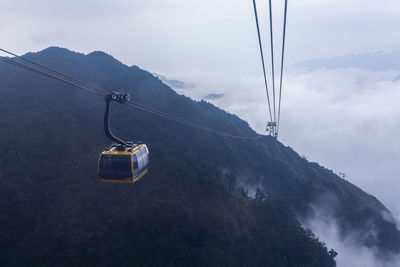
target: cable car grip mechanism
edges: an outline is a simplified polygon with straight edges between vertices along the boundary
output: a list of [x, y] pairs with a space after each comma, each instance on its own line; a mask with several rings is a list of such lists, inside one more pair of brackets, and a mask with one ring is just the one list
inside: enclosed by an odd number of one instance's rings
[[112, 141], [117, 143], [117, 145], [113, 145], [111, 146], [116, 146], [118, 150], [125, 150], [126, 147], [128, 147], [132, 146], [132, 142], [126, 142], [120, 139], [114, 135], [113, 134], [110, 128], [110, 118], [109, 120], [110, 106], [111, 102], [114, 101], [124, 104], [125, 102], [130, 100], [130, 95], [127, 93], [117, 91], [113, 91], [105, 95], [105, 99], [106, 105], [104, 116], [104, 130], [107, 137], [112, 140]]

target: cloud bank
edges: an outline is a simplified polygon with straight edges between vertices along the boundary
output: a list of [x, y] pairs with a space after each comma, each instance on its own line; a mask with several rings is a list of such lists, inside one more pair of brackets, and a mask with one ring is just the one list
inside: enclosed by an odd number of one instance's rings
[[[340, 69], [321, 69], [310, 71], [292, 69], [285, 77], [285, 85], [283, 95], [280, 139], [283, 143], [292, 147], [301, 154], [335, 171], [345, 173], [347, 179], [367, 192], [376, 196], [391, 210], [396, 218], [400, 220], [400, 200], [399, 196], [400, 180], [400, 140], [397, 136], [400, 132], [400, 81], [395, 79], [400, 73], [392, 70], [378, 72], [353, 68], [342, 68]], [[209, 100], [214, 104], [235, 114], [249, 122], [252, 127], [260, 133], [264, 133], [267, 116], [266, 96], [261, 76], [221, 76], [211, 73], [191, 72], [193, 73], [167, 74], [168, 77], [192, 83], [195, 85], [180, 92], [198, 100], [209, 94], [216, 93], [224, 94], [224, 98]]]
[[343, 236], [340, 232], [339, 228], [334, 218], [325, 208], [314, 206], [313, 208], [315, 216], [314, 217], [302, 222], [303, 227], [310, 230], [321, 240], [325, 243], [328, 248], [333, 248], [338, 254], [336, 258], [337, 266], [344, 267], [400, 267], [400, 255], [392, 255], [391, 257], [383, 259], [379, 254], [379, 252], [374, 249], [362, 246], [357, 242], [357, 237], [349, 235]]
[[[370, 70], [351, 68], [340, 68], [338, 69], [318, 69], [310, 71], [299, 69], [290, 69], [286, 76], [283, 97], [281, 134], [280, 139], [284, 144], [289, 145], [302, 155], [306, 155], [310, 160], [315, 161], [335, 171], [345, 173], [346, 179], [375, 196], [390, 209], [398, 223], [400, 216], [400, 198], [398, 197], [400, 188], [400, 140], [397, 136], [400, 132], [400, 81], [394, 79], [400, 72], [391, 70], [377, 72]], [[225, 97], [209, 101], [216, 105], [233, 113], [248, 121], [256, 131], [263, 133], [267, 119], [266, 98], [261, 76], [221, 76], [211, 73], [192, 72], [170, 75], [176, 79], [194, 83], [180, 92], [198, 100], [211, 93], [223, 93]], [[311, 229], [317, 237], [338, 252], [337, 261], [339, 267], [400, 267], [400, 256], [382, 262], [377, 251], [360, 245], [355, 236], [342, 236], [333, 216], [320, 207], [314, 207], [316, 216], [303, 222], [304, 227]], [[387, 219], [394, 220], [388, 214]]]

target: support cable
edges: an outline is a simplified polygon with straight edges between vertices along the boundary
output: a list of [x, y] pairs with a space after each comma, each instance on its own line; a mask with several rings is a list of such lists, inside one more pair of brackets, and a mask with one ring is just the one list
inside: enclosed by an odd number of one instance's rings
[[197, 124], [169, 114], [156, 110], [152, 108], [149, 108], [141, 104], [135, 103], [127, 103], [127, 105], [136, 109], [138, 109], [167, 119], [175, 121], [193, 128], [197, 128], [224, 136], [230, 138], [246, 140], [256, 140], [262, 137], [261, 135], [258, 135], [254, 137], [249, 137], [233, 135], [228, 133], [211, 128]]
[[285, 49], [286, 35], [287, 15], [288, 0], [285, 0], [284, 17], [283, 35], [282, 50], [281, 61], [280, 80], [279, 96], [278, 105], [278, 120], [277, 133], [279, 133], [280, 124], [281, 104], [282, 89], [283, 79], [284, 61]]
[[[249, 137], [234, 135], [218, 130], [197, 124], [183, 119], [164, 112], [158, 110], [144, 105], [133, 101], [125, 103], [130, 107], [149, 113], [162, 117], [166, 119], [173, 120], [182, 124], [195, 128], [200, 129], [221, 135], [225, 137], [236, 139], [247, 140], [257, 140], [263, 136], [258, 134], [254, 137]], [[31, 71], [62, 82], [82, 89], [103, 97], [106, 95], [93, 89], [94, 86], [88, 84], [88, 83], [80, 81], [80, 84], [77, 83], [78, 80], [72, 77], [68, 77], [70, 80], [62, 78], [53, 74], [47, 73], [34, 67], [25, 65], [10, 58], [0, 56], [0, 60], [21, 68]], [[60, 72], [51, 70], [55, 73], [62, 73]], [[33, 60], [32, 63], [36, 65]], [[47, 68], [43, 65], [42, 67]], [[87, 86], [81, 84], [83, 83]]]
[[18, 67], [23, 68], [30, 71], [43, 75], [52, 79], [54, 79], [70, 85], [74, 86], [98, 95], [103, 96], [103, 94], [102, 93], [91, 89], [86, 87], [67, 80], [53, 75], [47, 73], [37, 69], [33, 67], [31, 67], [15, 61], [9, 58], [8, 58], [1, 56], [0, 55], [0, 59], [8, 63]]
[[273, 32], [273, 28], [272, 9], [272, 0], [269, 0], [269, 9], [270, 29], [270, 38], [271, 58], [272, 75], [273, 95], [273, 114], [274, 122], [276, 122], [276, 105], [275, 86], [275, 73], [274, 54], [274, 49]]
[[33, 64], [40, 67], [57, 74], [64, 77], [72, 80], [88, 87], [92, 88], [92, 89], [101, 91], [105, 93], [109, 93], [107, 91], [99, 87], [94, 86], [83, 81], [75, 78], [71, 76], [64, 73], [58, 71], [49, 67], [34, 61], [23, 57], [11, 52], [4, 49], [0, 48], [0, 52], [1, 51], [8, 54]]
[[266, 72], [265, 67], [264, 56], [263, 52], [261, 39], [259, 25], [257, 10], [256, 4], [255, 0], [253, 0], [253, 4], [255, 17], [257, 30], [259, 45], [261, 57], [263, 73], [264, 77], [264, 81], [266, 90], [268, 106], [269, 114], [271, 122], [272, 120], [272, 116], [270, 100], [268, 86]]

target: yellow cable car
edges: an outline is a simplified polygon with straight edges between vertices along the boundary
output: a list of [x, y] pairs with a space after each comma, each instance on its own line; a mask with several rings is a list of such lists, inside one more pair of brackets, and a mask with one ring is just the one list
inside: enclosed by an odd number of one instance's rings
[[109, 118], [110, 102], [114, 101], [122, 103], [130, 99], [129, 95], [125, 93], [115, 92], [111, 92], [105, 96], [106, 106], [104, 117], [104, 129], [107, 137], [118, 144], [112, 144], [112, 146], [105, 150], [100, 154], [98, 162], [98, 174], [103, 182], [120, 183], [134, 183], [144, 176], [148, 172], [149, 156], [149, 150], [145, 144], [134, 144], [131, 142], [126, 142], [114, 136], [111, 131], [109, 125]]
[[134, 183], [142, 177], [147, 173], [147, 167], [149, 162], [148, 157], [149, 152], [147, 147], [144, 143], [139, 145], [122, 149], [117, 146], [111, 148], [102, 152], [99, 158], [98, 165], [98, 172], [100, 177], [103, 182], [126, 183]]

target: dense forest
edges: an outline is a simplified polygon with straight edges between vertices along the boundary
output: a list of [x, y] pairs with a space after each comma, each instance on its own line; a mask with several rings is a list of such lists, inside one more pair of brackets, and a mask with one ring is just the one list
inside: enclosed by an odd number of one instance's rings
[[[339, 203], [333, 214], [338, 218], [343, 233], [359, 234], [361, 243], [377, 248], [386, 255], [400, 250], [400, 234], [393, 223], [385, 219], [381, 213], [391, 213], [377, 200], [328, 170], [302, 158], [294, 151], [268, 136], [252, 141], [231, 139], [174, 122], [113, 102], [111, 119], [114, 132], [127, 140], [146, 142], [150, 150], [151, 163], [149, 173], [136, 184], [102, 184], [97, 176], [97, 155], [110, 144], [103, 132], [104, 99], [70, 86], [0, 62], [0, 147], [1, 151], [0, 170], [0, 266], [108, 266], [112, 265], [157, 266], [334, 266], [336, 253], [315, 238], [311, 232], [302, 228], [297, 218], [312, 216], [310, 205], [329, 192]], [[203, 125], [239, 135], [257, 136], [247, 123], [205, 101], [197, 102], [176, 93], [151, 74], [135, 66], [128, 67], [101, 51], [86, 55], [53, 47], [25, 56], [106, 89], [128, 91], [135, 101]], [[254, 188], [256, 193], [253, 199], [244, 188]], [[372, 227], [375, 236], [367, 236]]]

